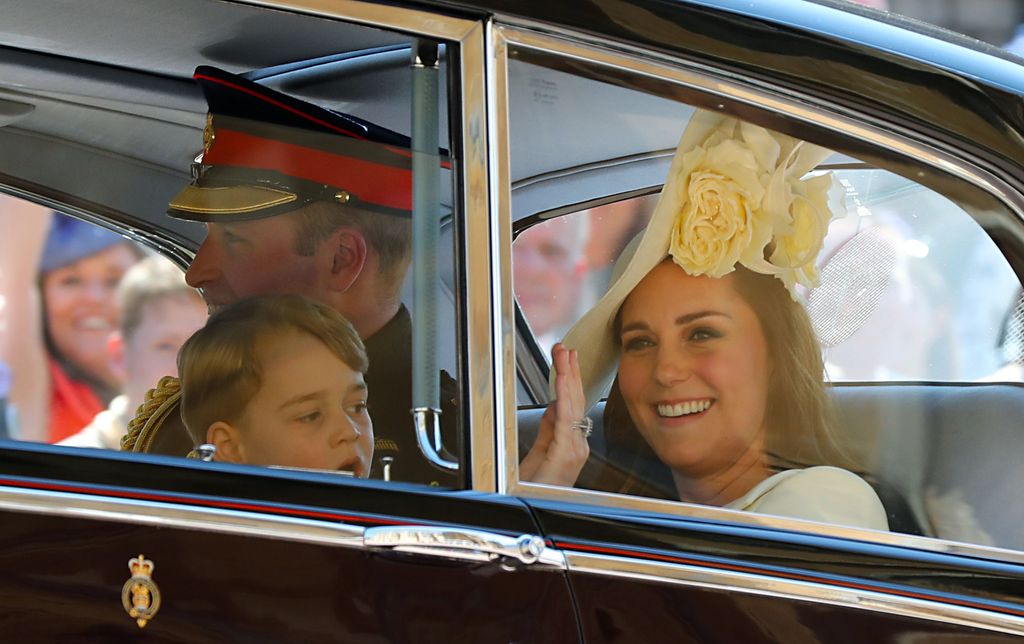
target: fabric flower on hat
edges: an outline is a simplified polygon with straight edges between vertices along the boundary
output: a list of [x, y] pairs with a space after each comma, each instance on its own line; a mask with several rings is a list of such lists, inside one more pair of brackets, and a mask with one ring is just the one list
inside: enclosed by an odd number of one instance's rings
[[832, 175], [802, 178], [829, 152], [825, 149], [731, 118], [725, 118], [707, 132], [702, 141], [678, 155], [663, 192], [667, 207], [676, 213], [669, 244], [669, 253], [675, 262], [691, 275], [725, 276], [741, 264], [754, 271], [779, 277], [795, 299], [795, 283], [810, 287], [817, 284], [816, 259], [832, 216], [827, 204]]

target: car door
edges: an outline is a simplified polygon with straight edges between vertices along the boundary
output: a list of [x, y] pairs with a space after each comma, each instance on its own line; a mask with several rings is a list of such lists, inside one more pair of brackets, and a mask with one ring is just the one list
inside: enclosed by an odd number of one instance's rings
[[[29, 106], [17, 128], [2, 131], [0, 187], [46, 218], [49, 207], [114, 231], [185, 265], [205, 232], [165, 217], [166, 202], [189, 180], [189, 164], [203, 144], [204, 105], [190, 79], [195, 64], [218, 63], [303, 97], [409, 133], [411, 104], [408, 72], [414, 33], [444, 46], [435, 133], [457, 170], [440, 180], [446, 227], [434, 249], [442, 263], [437, 283], [426, 285], [449, 317], [433, 339], [439, 361], [461, 386], [453, 395], [458, 431], [454, 441], [430, 452], [449, 485], [400, 483], [407, 459], [423, 458], [405, 446], [399, 455], [391, 444], [384, 481], [357, 480], [339, 473], [260, 467], [4, 439], [0, 447], [0, 620], [10, 641], [122, 641], [139, 636], [161, 641], [578, 641], [579, 633], [562, 557], [543, 537], [525, 502], [492, 493], [496, 486], [489, 272], [491, 257], [466, 252], [471, 244], [489, 246], [485, 153], [478, 130], [484, 121], [482, 24], [415, 11], [350, 2], [337, 16], [314, 16], [241, 4], [194, 2], [184, 5], [156, 0], [127, 13], [115, 6], [79, 10], [55, 5], [9, 12], [0, 40], [0, 52], [17, 88], [2, 88]], [[45, 427], [29, 426], [24, 415], [12, 437], [44, 437]], [[7, 241], [28, 245], [16, 220], [2, 232]], [[77, 81], [76, 98], [53, 99], [55, 89]], [[115, 46], [102, 35], [112, 29], [126, 36]], [[399, 74], [375, 81], [374, 68]], [[483, 195], [469, 194], [468, 185], [483, 186]], [[51, 51], [43, 42], [66, 43]]]
[[[715, 53], [744, 49], [743, 60], [769, 51], [804, 61], [809, 33], [762, 32], [764, 15], [746, 21], [733, 13], [681, 9], [643, 18], [625, 8], [616, 15], [636, 18], [626, 27], [687, 49], [675, 59], [661, 51], [625, 50], [579, 37], [565, 40], [518, 24], [496, 28], [496, 83], [509, 97], [507, 120], [511, 166], [504, 223], [512, 229], [509, 317], [517, 317], [517, 429], [506, 431], [508, 490], [526, 499], [552, 543], [565, 552], [585, 638], [602, 641], [768, 642], [873, 641], [1007, 641], [1020, 635], [1022, 610], [1020, 540], [1006, 525], [1007, 510], [1020, 504], [1004, 491], [1017, 485], [1018, 427], [1007, 425], [1023, 404], [1019, 382], [969, 383], [977, 364], [993, 361], [997, 337], [980, 306], [963, 306], [960, 299], [998, 299], [1012, 309], [1019, 280], [1012, 269], [1020, 252], [1003, 233], [1018, 224], [1019, 195], [997, 199], [980, 180], [968, 188], [949, 176], [937, 177], [923, 148], [904, 158], [892, 131], [865, 135], [857, 118], [843, 118], [842, 127], [816, 130], [810, 112], [823, 108], [803, 94], [798, 106], [785, 97], [794, 87], [769, 89], [787, 73], [819, 88], [830, 83], [800, 65], [777, 62], [771, 76], [725, 70]], [[571, 490], [516, 479], [515, 465], [536, 438], [543, 408], [550, 398], [546, 352], [603, 295], [614, 258], [647, 223], [681, 133], [695, 110], [719, 112], [837, 150], [818, 170], [835, 174], [849, 199], [849, 209], [822, 253], [822, 282], [848, 297], [815, 327], [834, 383], [831, 390], [851, 446], [868, 464], [863, 473], [886, 509], [889, 532], [678, 502], [679, 492], [663, 464], [613, 450], [602, 402], [591, 412], [590, 458]], [[611, 486], [592, 473], [602, 468], [656, 473], [634, 485]], [[548, 248], [549, 271], [562, 270], [541, 299], [534, 271], [542, 248]], [[956, 336], [948, 315], [972, 319], [975, 333]], [[989, 175], [961, 158], [942, 157], [964, 175]], [[824, 302], [822, 291], [794, 295], [811, 313]], [[978, 348], [955, 376], [959, 346]], [[842, 376], [862, 364], [873, 367], [870, 377]], [[915, 109], [914, 84], [907, 80], [905, 109]], [[849, 68], [851, 85], [876, 69]], [[973, 272], [975, 254], [984, 255], [986, 270]], [[863, 327], [864, 331], [846, 351], [837, 348]], [[601, 245], [617, 234], [610, 260]], [[942, 270], [955, 274], [955, 281], [941, 281]], [[750, 41], [747, 27], [765, 39]]]
[[[564, 642], [577, 639], [576, 624], [560, 554], [544, 545], [526, 504], [498, 496], [469, 496], [417, 486], [353, 481], [334, 475], [285, 475], [154, 456], [144, 463], [115, 453], [81, 455], [78, 449], [7, 444], [2, 451], [0, 594], [6, 636], [15, 641], [120, 641], [142, 633], [156, 641], [450, 641], [454, 639]], [[139, 556], [152, 563], [152, 612], [147, 621], [126, 614], [134, 600], [125, 588], [133, 574], [129, 562]]]

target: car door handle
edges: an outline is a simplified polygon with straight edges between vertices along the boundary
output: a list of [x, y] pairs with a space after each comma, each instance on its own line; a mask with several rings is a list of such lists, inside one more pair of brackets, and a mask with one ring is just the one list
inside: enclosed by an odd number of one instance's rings
[[[364, 546], [407, 552], [412, 552], [454, 559], [486, 562], [516, 560], [523, 564], [534, 564], [544, 556], [547, 547], [540, 536], [525, 534], [515, 538], [481, 531], [452, 528], [421, 526], [387, 526], [364, 529]], [[546, 561], [552, 557], [543, 557]]]

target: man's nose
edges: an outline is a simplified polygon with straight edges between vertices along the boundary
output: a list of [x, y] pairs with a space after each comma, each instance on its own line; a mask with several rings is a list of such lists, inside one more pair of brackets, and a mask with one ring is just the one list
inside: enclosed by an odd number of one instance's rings
[[219, 275], [219, 262], [216, 251], [207, 237], [201, 245], [185, 274], [185, 279], [189, 286], [197, 289], [216, 280]]
[[677, 347], [663, 344], [657, 348], [655, 368], [655, 378], [659, 385], [666, 387], [670, 387], [689, 378], [693, 369], [691, 358], [686, 352]]

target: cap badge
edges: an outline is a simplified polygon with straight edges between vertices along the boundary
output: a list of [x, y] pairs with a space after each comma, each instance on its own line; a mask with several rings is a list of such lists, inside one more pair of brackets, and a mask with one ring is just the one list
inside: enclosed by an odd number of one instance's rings
[[203, 132], [203, 146], [204, 154], [209, 152], [216, 137], [216, 136], [213, 124], [213, 118], [212, 114], [208, 113], [206, 119], [206, 121]]

